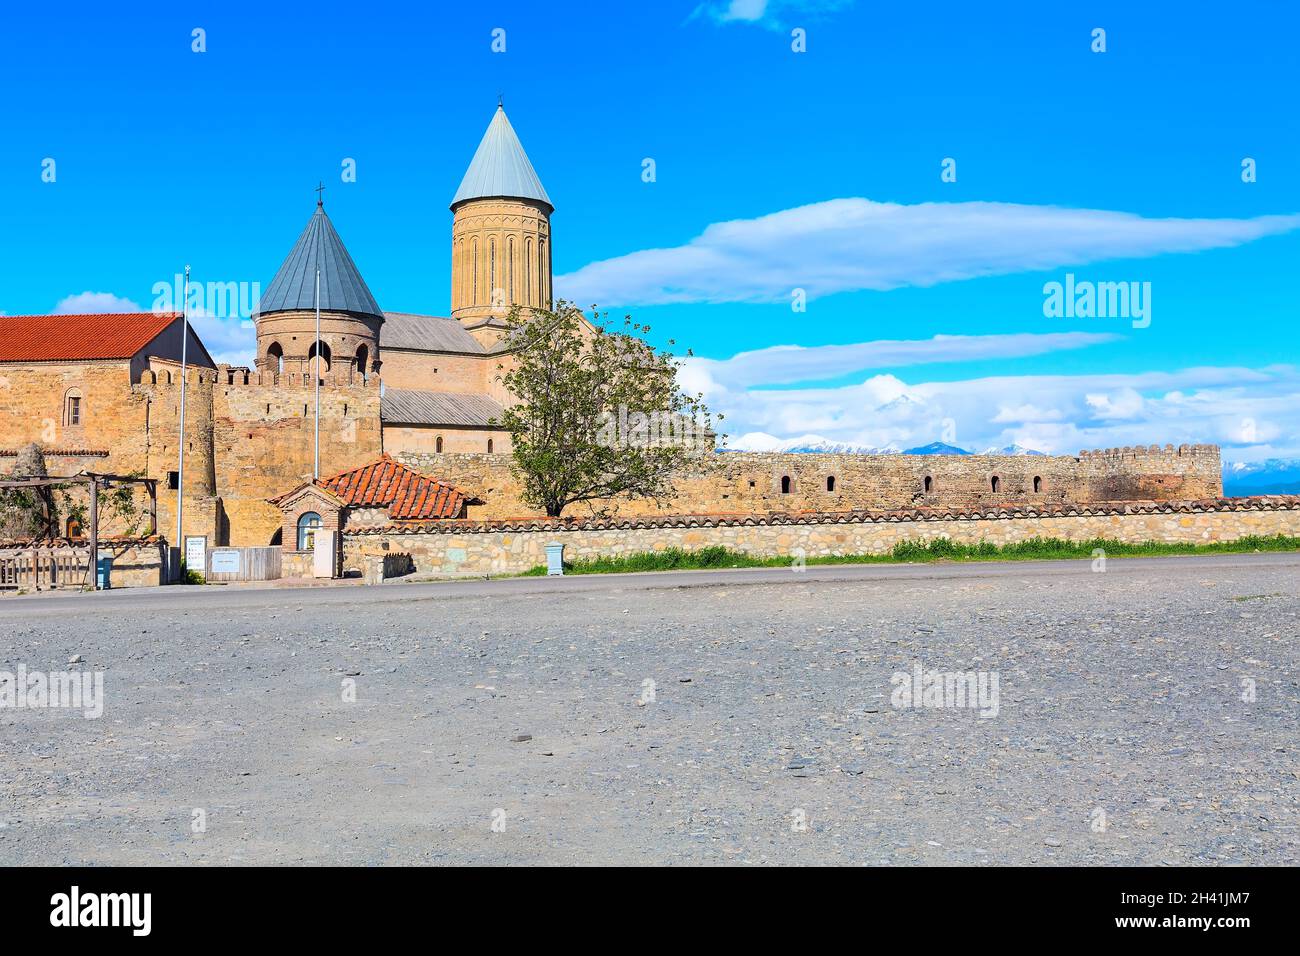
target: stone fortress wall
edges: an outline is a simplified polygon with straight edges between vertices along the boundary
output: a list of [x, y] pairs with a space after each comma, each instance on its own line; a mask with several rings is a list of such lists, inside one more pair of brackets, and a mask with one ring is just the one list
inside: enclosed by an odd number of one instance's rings
[[[617, 502], [612, 509], [615, 515], [822, 513], [920, 508], [978, 508], [1017, 505], [1040, 507], [1115, 501], [1205, 500], [1222, 495], [1219, 449], [1208, 444], [1085, 451], [1076, 456], [942, 456], [724, 453], [709, 457], [713, 467], [688, 470], [676, 481], [676, 495], [662, 507], [651, 501]], [[187, 369], [186, 413], [185, 533], [207, 535], [211, 545], [270, 546], [282, 525], [282, 514], [267, 501], [311, 479], [313, 461], [315, 392], [310, 374], [261, 372], [223, 366]], [[174, 537], [176, 491], [168, 486], [176, 468], [180, 385], [176, 363], [154, 360], [134, 372], [126, 363], [29, 363], [0, 369], [0, 412], [6, 424], [0, 459], [33, 440], [45, 449], [50, 473], [72, 475], [84, 470], [152, 477], [159, 481], [159, 534]], [[423, 451], [397, 430], [382, 427], [379, 375], [365, 380], [344, 366], [321, 387], [321, 475], [364, 465], [386, 451], [415, 469], [452, 484], [478, 500], [468, 508], [470, 519], [537, 516], [523, 501], [507, 454], [457, 452], [450, 440], [444, 453]], [[75, 425], [64, 420], [66, 397], [73, 388], [82, 396], [83, 420]], [[581, 518], [590, 510], [578, 505], [570, 513]], [[127, 532], [109, 525], [104, 534]]]
[[[1039, 506], [1125, 500], [1203, 500], [1222, 496], [1220, 452], [1215, 445], [1165, 445], [1086, 451], [1076, 456], [952, 456], [761, 453], [726, 452], [715, 456], [714, 467], [683, 473], [676, 483], [676, 497], [661, 509], [652, 501], [616, 502], [614, 514], [762, 514], [778, 512], [832, 512], [910, 508], [973, 508], [1019, 504]], [[536, 515], [520, 498], [519, 481], [510, 473], [510, 455], [395, 452], [394, 457], [411, 467], [451, 483], [484, 503], [470, 506], [469, 517], [485, 519]], [[572, 513], [583, 515], [583, 507], [575, 506]]]

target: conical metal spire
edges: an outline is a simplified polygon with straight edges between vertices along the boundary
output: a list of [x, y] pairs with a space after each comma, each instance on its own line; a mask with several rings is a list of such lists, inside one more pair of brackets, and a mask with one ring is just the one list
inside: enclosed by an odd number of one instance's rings
[[453, 209], [457, 204], [472, 199], [501, 197], [525, 199], [544, 203], [554, 208], [504, 111], [500, 102], [451, 204]]
[[309, 222], [262, 297], [258, 314], [282, 311], [314, 310], [316, 270], [320, 269], [320, 308], [325, 311], [338, 311], [383, 318], [383, 314], [319, 201]]

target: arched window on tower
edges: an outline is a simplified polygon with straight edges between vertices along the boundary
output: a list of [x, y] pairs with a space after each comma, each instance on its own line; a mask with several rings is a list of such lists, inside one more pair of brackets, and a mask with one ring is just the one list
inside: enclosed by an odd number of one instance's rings
[[363, 344], [357, 346], [355, 361], [356, 371], [364, 382], [367, 376], [369, 359], [368, 356], [368, 348]]
[[508, 295], [507, 304], [512, 306], [515, 302], [515, 245], [514, 236], [507, 238], [507, 283]]
[[488, 242], [489, 258], [489, 268], [488, 272], [489, 280], [489, 286], [488, 291], [494, 305], [496, 301], [496, 291], [498, 287], [498, 281], [496, 265], [496, 242], [494, 238], [490, 238]]
[[928, 494], [932, 491], [933, 485], [933, 480], [931, 476], [925, 476], [923, 484], [923, 489], [926, 494]]
[[542, 308], [550, 308], [548, 297], [549, 292], [546, 281], [547, 269], [546, 261], [547, 257], [547, 242], [543, 239], [538, 243], [538, 302]]
[[278, 342], [272, 342], [267, 350], [265, 363], [268, 371], [278, 375], [283, 373], [284, 367], [283, 349]]
[[789, 494], [791, 491], [791, 478], [787, 475], [781, 477], [781, 494]]
[[1033, 491], [1036, 493], [1040, 493], [1042, 489], [1042, 478], [1039, 476], [1034, 476], [1033, 481]]
[[441, 436], [437, 436], [435, 440], [435, 451], [440, 454], [443, 450], [443, 439]]
[[993, 475], [990, 480], [991, 491], [997, 494], [1000, 490], [1000, 479], [998, 475]]
[[524, 266], [524, 279], [523, 284], [524, 294], [527, 301], [523, 304], [537, 304], [536, 300], [533, 295], [532, 276], [532, 263], [534, 246], [532, 238], [528, 238], [525, 243]]
[[320, 344], [319, 360], [317, 360], [317, 345], [314, 341], [308, 350], [308, 364], [317, 376], [322, 376], [330, 370], [331, 362], [331, 351], [327, 343], [323, 341]]
[[474, 305], [478, 304], [479, 300], [478, 295], [478, 280], [479, 272], [478, 249], [478, 239], [471, 239], [470, 256], [472, 264], [471, 275], [471, 295], [469, 304]]

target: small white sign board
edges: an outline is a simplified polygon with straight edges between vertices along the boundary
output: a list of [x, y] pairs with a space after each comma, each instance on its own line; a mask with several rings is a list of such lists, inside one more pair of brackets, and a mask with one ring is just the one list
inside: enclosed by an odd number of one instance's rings
[[212, 573], [239, 573], [241, 569], [241, 552], [237, 550], [212, 550], [210, 561], [210, 569]]
[[206, 536], [185, 536], [185, 564], [188, 569], [200, 573], [206, 572]]

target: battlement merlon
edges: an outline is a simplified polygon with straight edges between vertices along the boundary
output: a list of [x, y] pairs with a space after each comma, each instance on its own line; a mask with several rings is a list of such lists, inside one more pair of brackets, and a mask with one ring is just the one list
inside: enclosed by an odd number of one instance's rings
[[1094, 459], [1099, 458], [1118, 459], [1165, 458], [1171, 456], [1183, 458], [1198, 458], [1218, 460], [1221, 454], [1220, 446], [1213, 444], [1183, 444], [1176, 446], [1170, 443], [1163, 446], [1154, 444], [1150, 445], [1129, 446], [1101, 449], [1081, 450], [1076, 457]]
[[[311, 374], [257, 372], [246, 368], [221, 365], [216, 370], [198, 367], [187, 368], [185, 375], [188, 385], [208, 385], [226, 387], [246, 386], [251, 387], [311, 388], [314, 384]], [[376, 373], [363, 378], [352, 370], [341, 370], [336, 373], [327, 373], [320, 378], [321, 388], [335, 390], [361, 390], [376, 392], [380, 390], [380, 378]], [[160, 386], [166, 387], [178, 384], [179, 369], [156, 368], [142, 370], [135, 385]]]

